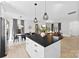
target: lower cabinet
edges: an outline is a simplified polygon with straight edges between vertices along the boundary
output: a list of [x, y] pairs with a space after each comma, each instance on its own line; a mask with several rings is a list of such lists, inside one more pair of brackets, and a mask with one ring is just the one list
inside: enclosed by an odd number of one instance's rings
[[57, 42], [50, 45], [46, 47], [44, 47], [32, 40], [26, 37], [26, 49], [30, 57], [35, 58], [55, 58], [60, 57], [60, 41]]

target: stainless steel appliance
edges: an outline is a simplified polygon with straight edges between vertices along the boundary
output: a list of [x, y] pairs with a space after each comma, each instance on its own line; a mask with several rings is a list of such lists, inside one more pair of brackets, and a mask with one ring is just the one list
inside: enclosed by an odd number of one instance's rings
[[4, 57], [6, 54], [6, 49], [5, 46], [6, 48], [5, 44], [6, 40], [5, 42], [5, 19], [1, 17], [0, 18], [0, 57]]

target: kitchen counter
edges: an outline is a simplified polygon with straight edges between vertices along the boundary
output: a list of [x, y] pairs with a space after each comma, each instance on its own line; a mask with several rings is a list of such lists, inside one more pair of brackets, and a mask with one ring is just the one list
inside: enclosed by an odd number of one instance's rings
[[[59, 58], [60, 57], [61, 50], [60, 49], [61, 49], [61, 40], [60, 39], [55, 39], [56, 38], [52, 39], [52, 35], [51, 36], [48, 34], [45, 37], [41, 37], [40, 34], [33, 33], [31, 35], [29, 33], [26, 33], [26, 49], [30, 57], [32, 57], [32, 58]], [[50, 38], [51, 37], [51, 38]], [[49, 40], [48, 39], [49, 39]]]
[[[41, 35], [40, 34], [32, 33], [32, 35], [31, 35], [28, 33], [26, 33], [26, 37], [27, 37], [36, 42], [44, 47], [46, 47], [60, 40], [61, 39], [55, 40], [53, 40], [53, 36], [51, 42], [49, 44], [47, 34], [45, 37], [41, 37]], [[26, 40], [27, 40], [27, 39], [26, 38]]]

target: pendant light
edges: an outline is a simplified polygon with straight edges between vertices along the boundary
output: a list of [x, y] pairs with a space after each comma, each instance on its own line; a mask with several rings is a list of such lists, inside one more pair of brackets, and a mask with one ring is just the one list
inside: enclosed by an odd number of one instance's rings
[[43, 16], [43, 20], [48, 20], [48, 15], [46, 11], [46, 0], [45, 1], [45, 12]]
[[38, 23], [38, 21], [36, 17], [36, 9], [37, 3], [34, 3], [35, 7], [35, 14], [34, 23]]

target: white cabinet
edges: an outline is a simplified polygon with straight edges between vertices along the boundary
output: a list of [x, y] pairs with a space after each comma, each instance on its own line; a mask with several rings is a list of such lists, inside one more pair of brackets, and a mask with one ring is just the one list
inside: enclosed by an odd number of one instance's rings
[[45, 50], [44, 54], [46, 58], [59, 58], [60, 56], [60, 51], [61, 53], [60, 46], [60, 41], [59, 41], [57, 42], [56, 42], [46, 47], [45, 46]]
[[43, 57], [50, 58], [55, 58], [53, 57], [57, 58], [55, 57], [60, 57], [60, 41], [57, 42], [50, 45], [46, 47], [44, 47], [41, 45], [30, 39], [26, 37], [26, 49], [28, 53], [30, 56], [30, 57], [35, 58], [45, 58]]

